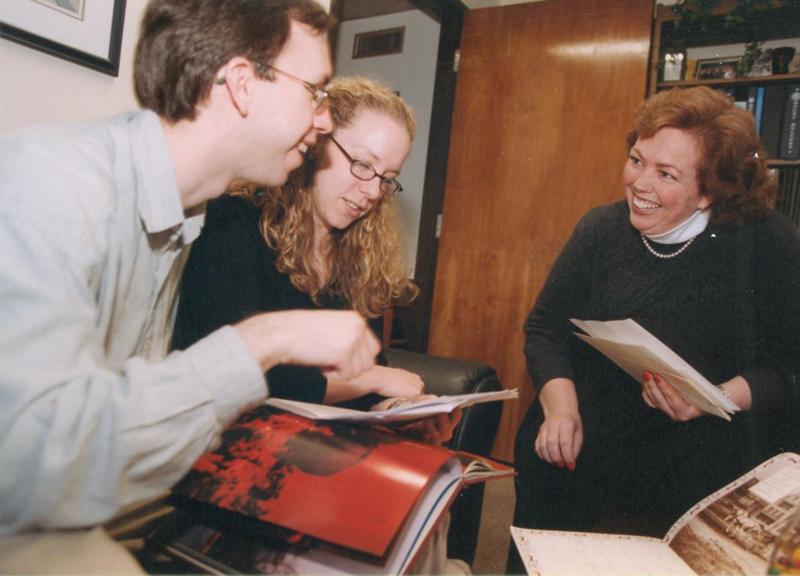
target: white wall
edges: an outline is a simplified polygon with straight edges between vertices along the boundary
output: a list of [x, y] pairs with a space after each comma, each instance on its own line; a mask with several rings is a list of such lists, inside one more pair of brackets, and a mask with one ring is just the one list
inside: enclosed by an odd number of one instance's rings
[[139, 22], [147, 0], [127, 0], [120, 61], [119, 74], [116, 78], [4, 39], [0, 39], [0, 67], [4, 78], [0, 85], [0, 133], [31, 124], [76, 121], [105, 117], [136, 107], [131, 80], [133, 52], [139, 28]]
[[[37, 123], [48, 123], [86, 120], [105, 117], [137, 107], [132, 86], [132, 67], [134, 50], [139, 30], [139, 24], [148, 0], [127, 0], [121, 51], [119, 74], [116, 78], [43, 53], [4, 39], [0, 39], [0, 69], [4, 75], [0, 85], [0, 133]], [[330, 7], [330, 0], [318, 0], [327, 11]]]
[[[416, 137], [400, 178], [404, 191], [397, 199], [398, 214], [408, 271], [413, 275], [415, 263], [430, 126], [440, 25], [434, 19], [419, 11], [404, 12], [343, 22], [340, 26], [335, 60], [336, 74], [341, 75], [357, 74], [379, 79], [398, 92], [414, 108], [417, 124]], [[355, 33], [406, 26], [403, 53], [351, 60], [352, 49]]]

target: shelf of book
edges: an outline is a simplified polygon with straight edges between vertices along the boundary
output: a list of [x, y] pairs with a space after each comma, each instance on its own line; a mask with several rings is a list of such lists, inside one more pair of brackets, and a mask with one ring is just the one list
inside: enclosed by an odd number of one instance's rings
[[740, 77], [728, 79], [698, 79], [674, 81], [661, 81], [656, 84], [657, 91], [665, 90], [677, 87], [685, 87], [702, 85], [712, 87], [747, 86], [768, 84], [784, 82], [800, 82], [800, 73], [788, 73], [786, 74], [776, 74], [767, 76], [745, 77]]
[[[678, 88], [704, 86], [728, 93], [738, 106], [752, 113], [768, 159], [768, 166], [776, 173], [778, 188], [777, 208], [800, 226], [800, 70], [797, 65], [800, 54], [800, 15], [793, 2], [777, 1], [755, 8], [748, 20], [730, 16], [742, 7], [733, 0], [725, 0], [706, 17], [692, 12], [698, 7], [689, 1], [681, 10], [674, 5], [657, 5], [654, 20], [647, 94]], [[760, 48], [763, 62], [754, 61], [747, 73], [742, 71], [741, 57], [752, 47]], [[794, 55], [794, 60], [782, 63], [783, 69], [776, 69], [773, 52], [779, 49]]]
[[792, 160], [774, 159], [772, 160], [768, 160], [767, 164], [771, 167], [777, 168], [790, 167], [800, 167], [800, 160]]

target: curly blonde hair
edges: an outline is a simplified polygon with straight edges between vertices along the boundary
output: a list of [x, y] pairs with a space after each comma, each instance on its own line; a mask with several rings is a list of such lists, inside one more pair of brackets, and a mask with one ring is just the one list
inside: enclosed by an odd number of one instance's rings
[[[408, 303], [416, 297], [418, 289], [406, 273], [395, 219], [394, 198], [384, 194], [369, 213], [334, 235], [330, 254], [331, 268], [327, 280], [323, 279], [313, 263], [313, 244], [314, 230], [311, 188], [314, 174], [314, 161], [310, 158], [303, 167], [294, 172], [285, 186], [266, 190], [246, 184], [232, 185], [231, 193], [249, 198], [261, 208], [261, 232], [268, 245], [278, 252], [276, 268], [288, 276], [295, 288], [309, 295], [319, 305], [323, 296], [343, 299], [356, 311], [367, 317], [378, 317], [394, 303]], [[405, 127], [412, 140], [416, 129], [413, 112], [403, 99], [387, 87], [372, 80], [359, 77], [341, 77], [333, 80], [328, 87], [330, 113], [335, 127], [347, 127], [360, 111], [369, 110], [388, 115]]]

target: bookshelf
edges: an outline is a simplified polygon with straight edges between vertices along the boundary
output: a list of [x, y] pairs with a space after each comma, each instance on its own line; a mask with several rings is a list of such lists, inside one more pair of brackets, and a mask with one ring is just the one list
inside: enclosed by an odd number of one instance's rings
[[[755, 40], [762, 42], [761, 49], [789, 46], [795, 48], [795, 55], [800, 54], [800, 10], [795, 2], [774, 3], [770, 9], [760, 11], [757, 18], [751, 18], [744, 22], [734, 23], [726, 19], [735, 5], [734, 0], [725, 0], [706, 17], [685, 17], [679, 22], [674, 5], [657, 5], [652, 38], [652, 48], [647, 90], [647, 96], [663, 90], [700, 85], [723, 90], [750, 110], [755, 93], [760, 99], [767, 90], [773, 93], [784, 90], [783, 111], [768, 107], [752, 107], [753, 113], [758, 108], [761, 112], [756, 124], [763, 127], [767, 117], [781, 126], [781, 136], [761, 132], [762, 140], [768, 152], [768, 163], [778, 182], [779, 194], [776, 209], [785, 213], [800, 226], [800, 159], [786, 159], [780, 140], [787, 125], [785, 104], [790, 95], [789, 91], [800, 84], [800, 71], [756, 76], [743, 75], [736, 68], [738, 58], [745, 52], [746, 44]], [[730, 65], [723, 77], [698, 79], [694, 75], [697, 69], [692, 62], [714, 60]], [[683, 60], [678, 73], [668, 80], [664, 79], [667, 54], [681, 54]]]

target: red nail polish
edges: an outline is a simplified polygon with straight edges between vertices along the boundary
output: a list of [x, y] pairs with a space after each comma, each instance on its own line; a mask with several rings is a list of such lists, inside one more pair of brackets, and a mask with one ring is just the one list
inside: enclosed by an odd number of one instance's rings
[[570, 471], [574, 471], [576, 467], [575, 463], [568, 463], [568, 468]]
[[648, 371], [644, 371], [643, 374], [643, 378], [647, 380], [652, 379], [652, 374]]

